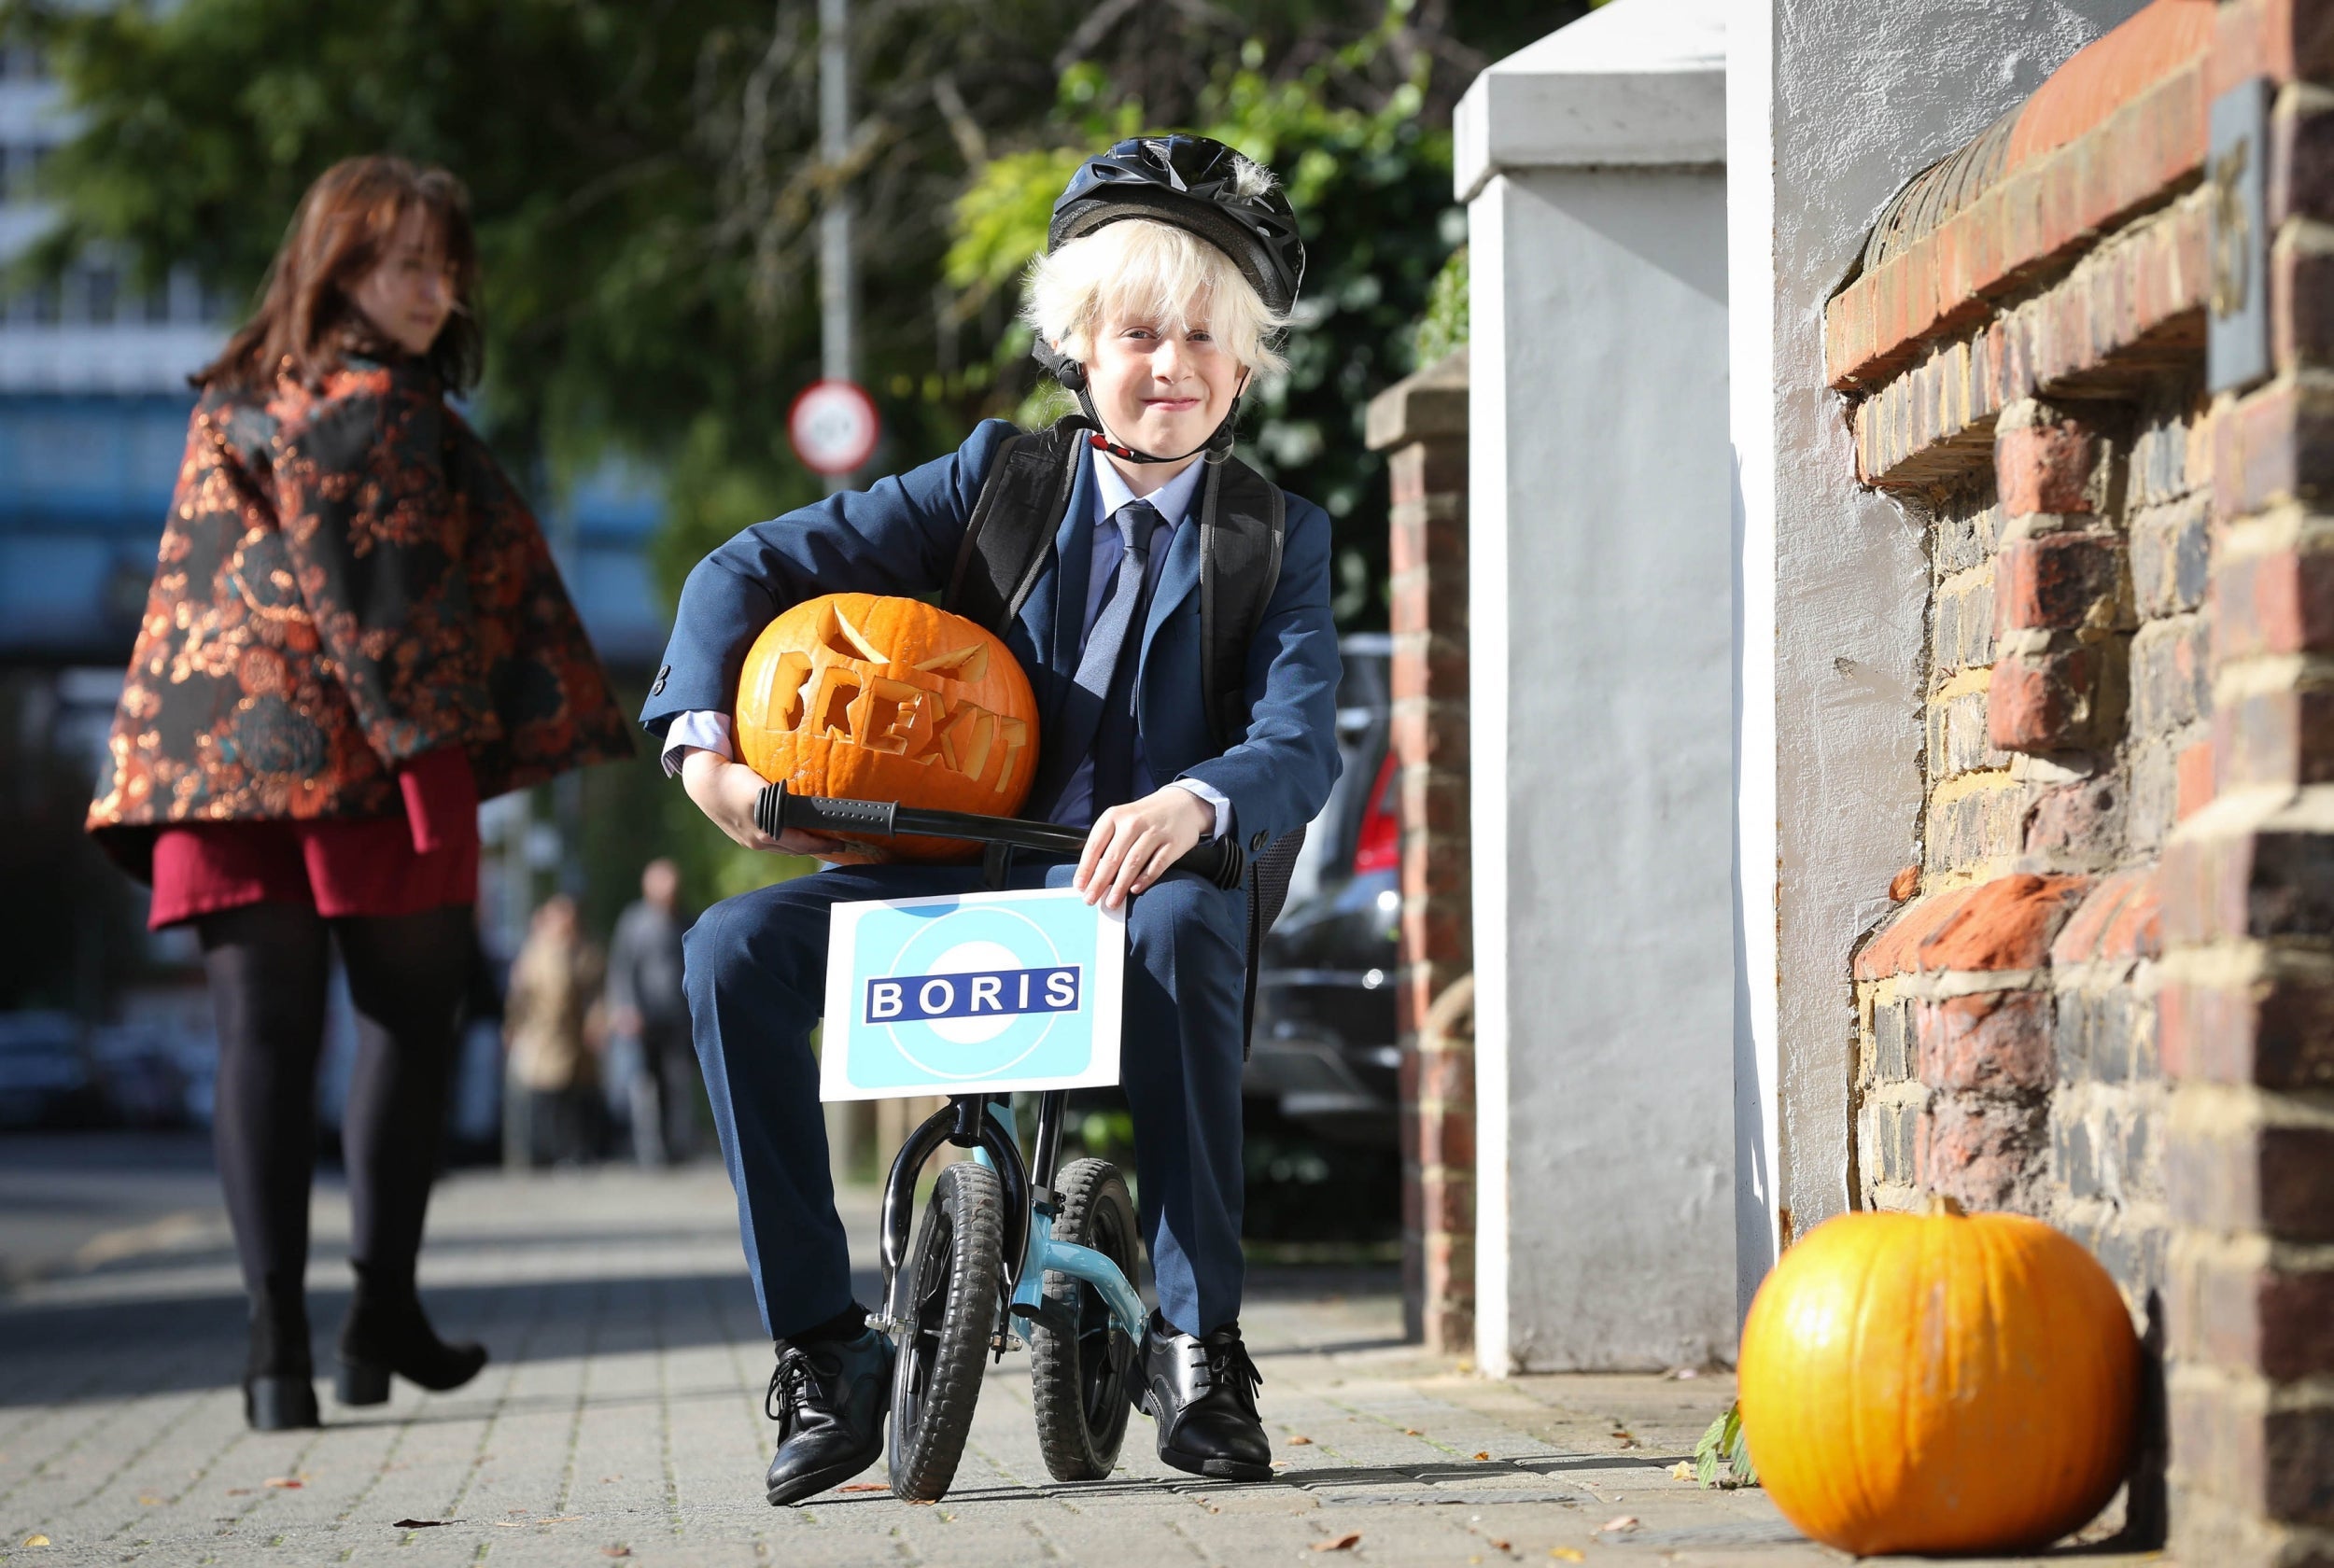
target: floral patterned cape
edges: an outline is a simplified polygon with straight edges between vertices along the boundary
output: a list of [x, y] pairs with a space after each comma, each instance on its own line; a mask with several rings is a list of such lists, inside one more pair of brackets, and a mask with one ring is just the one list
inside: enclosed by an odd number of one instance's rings
[[632, 739], [533, 516], [476, 435], [446, 404], [435, 376], [418, 359], [354, 357], [313, 391], [288, 378], [267, 395], [212, 389], [198, 403], [88, 830], [134, 876], [149, 875], [153, 834], [162, 826], [201, 821], [381, 817], [402, 810], [395, 769], [420, 753], [453, 744], [467, 753], [482, 799], [632, 752]]

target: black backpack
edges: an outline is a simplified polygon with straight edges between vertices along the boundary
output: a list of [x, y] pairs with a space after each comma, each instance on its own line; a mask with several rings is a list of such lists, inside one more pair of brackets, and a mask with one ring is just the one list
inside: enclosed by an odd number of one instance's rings
[[[1250, 716], [1245, 689], [1248, 651], [1278, 580], [1285, 532], [1285, 498], [1279, 488], [1235, 457], [1206, 465], [1199, 504], [1203, 705], [1215, 740], [1223, 749], [1243, 731]], [[1090, 460], [1087, 424], [1074, 415], [1044, 430], [1016, 434], [1002, 444], [970, 517], [942, 606], [1000, 635], [1011, 625], [1043, 569], [1074, 485], [1078, 464]], [[1244, 1056], [1253, 1015], [1261, 937], [1280, 913], [1305, 830], [1301, 827], [1268, 845], [1251, 847], [1246, 987], [1244, 1007]]]

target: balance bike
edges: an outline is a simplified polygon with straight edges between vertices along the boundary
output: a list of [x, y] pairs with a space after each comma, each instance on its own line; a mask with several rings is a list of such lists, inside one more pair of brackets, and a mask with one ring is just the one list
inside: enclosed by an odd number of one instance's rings
[[[1023, 1344], [1013, 1327], [1025, 1326], [1040, 1446], [1050, 1476], [1062, 1482], [1105, 1478], [1114, 1468], [1132, 1406], [1133, 1376], [1147, 1313], [1134, 1284], [1140, 1241], [1136, 1217], [1124, 1178], [1110, 1161], [1082, 1157], [1057, 1170], [1066, 1090], [1040, 1095], [1033, 1153], [1025, 1164], [1010, 1103], [992, 1094], [958, 1095], [909, 1134], [893, 1163], [883, 1190], [880, 1246], [885, 1286], [883, 1312], [868, 1321], [898, 1348], [888, 1434], [893, 1491], [905, 1501], [935, 1502], [948, 1491], [963, 1453], [987, 1360]], [[791, 795], [775, 784], [764, 792], [756, 817], [763, 830], [956, 837], [984, 842], [988, 884], [1001, 889], [1015, 847], [1076, 857], [1087, 833], [1053, 824], [823, 797]], [[1201, 844], [1175, 863], [1230, 890], [1243, 883], [1246, 859], [1236, 841]], [[923, 1165], [944, 1142], [972, 1150], [972, 1159], [944, 1169], [909, 1245], [915, 1186]]]

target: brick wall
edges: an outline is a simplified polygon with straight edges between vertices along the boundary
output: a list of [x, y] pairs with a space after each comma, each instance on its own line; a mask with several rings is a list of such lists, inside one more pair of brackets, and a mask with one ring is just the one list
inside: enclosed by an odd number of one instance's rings
[[[1826, 315], [1827, 364], [1849, 407], [1860, 479], [1895, 494], [1926, 529], [1931, 567], [1922, 809], [1884, 918], [1855, 956], [1854, 1197], [1866, 1207], [1909, 1207], [1932, 1193], [2046, 1217], [2090, 1248], [2116, 1278], [2157, 1360], [2156, 1388], [2126, 1520], [2142, 1539], [2168, 1526], [2179, 1557], [2194, 1564], [2334, 1564], [2334, 1], [2158, 0], [2065, 66], [2014, 117], [1907, 184]], [[2269, 91], [2266, 226], [2245, 222], [2241, 159], [2208, 159], [2212, 105]], [[2247, 247], [2257, 247], [2268, 289], [2268, 372], [2214, 377], [2207, 322], [2243, 317]]]
[[1400, 975], [1397, 998], [1401, 1059], [1406, 1328], [1434, 1350], [1465, 1354], [1473, 1345], [1475, 1105], [1472, 1013], [1467, 695], [1467, 351], [1463, 348], [1379, 395], [1367, 413], [1369, 444], [1387, 453], [1391, 497], [1392, 744], [1399, 770], [1402, 825]]

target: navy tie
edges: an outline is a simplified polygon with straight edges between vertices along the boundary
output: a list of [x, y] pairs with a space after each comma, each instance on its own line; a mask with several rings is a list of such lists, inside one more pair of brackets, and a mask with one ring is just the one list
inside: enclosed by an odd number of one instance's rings
[[1135, 726], [1133, 697], [1141, 633], [1146, 606], [1148, 553], [1154, 533], [1164, 520], [1149, 502], [1138, 500], [1122, 507], [1114, 516], [1124, 541], [1125, 553], [1112, 588], [1088, 637], [1074, 683], [1100, 696], [1100, 712], [1092, 748], [1094, 764], [1091, 807], [1095, 814], [1132, 798]]

